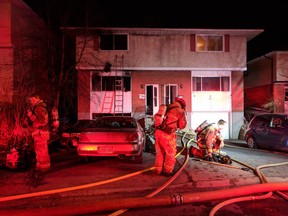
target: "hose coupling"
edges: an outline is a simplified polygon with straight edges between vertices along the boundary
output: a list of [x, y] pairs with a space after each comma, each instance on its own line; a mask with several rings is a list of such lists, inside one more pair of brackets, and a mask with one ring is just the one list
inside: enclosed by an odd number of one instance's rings
[[172, 206], [181, 205], [183, 204], [183, 198], [181, 194], [174, 194], [170, 196], [171, 200], [171, 204]]

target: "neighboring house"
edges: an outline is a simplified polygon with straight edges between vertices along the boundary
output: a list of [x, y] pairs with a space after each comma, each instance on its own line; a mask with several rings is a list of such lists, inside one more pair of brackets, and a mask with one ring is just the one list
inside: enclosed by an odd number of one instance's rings
[[183, 97], [187, 104], [186, 110], [188, 122], [187, 129], [194, 129], [205, 120], [216, 123], [221, 117], [229, 123], [229, 127], [224, 133], [224, 138], [238, 138], [238, 133], [243, 122], [244, 100], [243, 88], [244, 84], [243, 79], [246, 68], [246, 60], [247, 42], [259, 34], [264, 30], [232, 29], [172, 29], [150, 28], [62, 28], [62, 30], [76, 36], [76, 56], [78, 75], [78, 119], [90, 119], [100, 115], [136, 115], [140, 109], [147, 116], [151, 116], [156, 113], [160, 104], [172, 103], [176, 96]]
[[[245, 108], [254, 107], [262, 107], [265, 103], [267, 108], [272, 112], [280, 113], [283, 112], [288, 112], [288, 51], [275, 51], [259, 57], [248, 62], [247, 66], [247, 70], [246, 74], [244, 78], [245, 104]], [[269, 104], [271, 105], [269, 108]]]
[[40, 89], [46, 94], [48, 89], [47, 82], [48, 78], [47, 65], [48, 58], [47, 56], [48, 29], [43, 21], [21, 0], [1, 0], [0, 3], [0, 102], [15, 103], [16, 96], [24, 98], [34, 90]]

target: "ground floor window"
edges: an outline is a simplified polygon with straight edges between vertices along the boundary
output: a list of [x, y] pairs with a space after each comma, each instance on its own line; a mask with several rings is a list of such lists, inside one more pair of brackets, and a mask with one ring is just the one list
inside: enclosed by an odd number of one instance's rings
[[116, 88], [116, 90], [122, 90], [120, 89], [115, 87], [121, 85], [121, 81], [122, 82], [122, 86], [124, 91], [131, 91], [131, 77], [129, 76], [120, 76], [122, 77], [116, 76], [104, 76], [100, 73], [95, 72], [95, 73], [92, 74], [92, 91], [114, 91], [115, 89]]
[[223, 76], [219, 77], [193, 77], [193, 91], [230, 91], [230, 77], [226, 76]]
[[167, 84], [165, 85], [164, 86], [164, 98], [165, 104], [169, 104], [173, 102], [177, 96], [177, 85], [175, 84]]

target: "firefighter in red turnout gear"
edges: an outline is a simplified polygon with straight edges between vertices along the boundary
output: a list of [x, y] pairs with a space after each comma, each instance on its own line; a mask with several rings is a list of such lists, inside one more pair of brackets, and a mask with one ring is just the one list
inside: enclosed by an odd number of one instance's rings
[[157, 174], [162, 174], [166, 176], [170, 176], [173, 175], [173, 172], [176, 161], [176, 158], [175, 158], [177, 150], [177, 139], [176, 130], [185, 128], [187, 123], [185, 110], [186, 106], [185, 101], [181, 98], [176, 98], [175, 102], [167, 106], [167, 113], [165, 117], [164, 121], [162, 125], [155, 128], [155, 145], [156, 153], [155, 164], [155, 168], [154, 172]]
[[48, 141], [50, 136], [49, 129], [49, 118], [47, 109], [45, 104], [42, 99], [40, 99], [39, 95], [34, 94], [29, 97], [29, 100], [31, 107], [27, 112], [27, 116], [29, 125], [31, 130], [31, 134], [34, 142], [34, 148], [36, 155], [36, 165], [35, 170], [42, 171], [48, 171], [51, 165], [50, 162], [50, 158], [48, 148]]
[[212, 154], [219, 155], [220, 151], [220, 149], [224, 147], [224, 140], [221, 134], [221, 130], [223, 130], [224, 129], [226, 125], [226, 121], [221, 119], [220, 119], [217, 124], [217, 128], [212, 124], [206, 126], [202, 131], [197, 134], [197, 142], [198, 148], [196, 148], [192, 146], [191, 149], [191, 153], [190, 155], [198, 157], [202, 159], [206, 159], [206, 158], [211, 161], [213, 161]]

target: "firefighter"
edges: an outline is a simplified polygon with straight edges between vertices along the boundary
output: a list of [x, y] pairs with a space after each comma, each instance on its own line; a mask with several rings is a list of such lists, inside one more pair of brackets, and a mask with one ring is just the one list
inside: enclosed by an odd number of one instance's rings
[[49, 129], [49, 119], [48, 112], [46, 106], [46, 105], [40, 97], [40, 96], [36, 94], [32, 94], [28, 99], [31, 106], [31, 107], [27, 112], [28, 123], [30, 127], [31, 131], [31, 133], [34, 143], [34, 148], [36, 156], [36, 163], [35, 170], [40, 171], [45, 171], [49, 170], [50, 166], [50, 158], [48, 148], [48, 141], [50, 136]]
[[198, 148], [196, 148], [192, 146], [191, 149], [190, 156], [194, 156], [198, 157], [202, 159], [206, 159], [210, 161], [214, 161], [213, 156], [213, 154], [219, 156], [220, 150], [220, 149], [224, 147], [224, 140], [221, 134], [221, 131], [225, 128], [226, 124], [226, 120], [220, 119], [217, 124], [217, 128], [212, 124], [210, 124], [201, 131], [201, 132], [197, 133], [197, 142]]
[[162, 127], [157, 127], [155, 131], [155, 147], [156, 153], [155, 164], [155, 168], [154, 172], [157, 174], [161, 174], [168, 177], [174, 174], [173, 172], [176, 161], [176, 158], [175, 158], [177, 150], [177, 140], [176, 130], [185, 128], [187, 123], [185, 110], [186, 106], [186, 102], [181, 98], [176, 98], [172, 104], [168, 105], [166, 115], [162, 125]]

